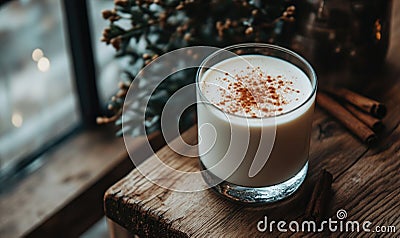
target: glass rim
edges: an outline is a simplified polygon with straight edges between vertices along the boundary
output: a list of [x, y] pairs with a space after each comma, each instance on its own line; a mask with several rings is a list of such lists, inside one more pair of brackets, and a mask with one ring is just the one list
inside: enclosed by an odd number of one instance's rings
[[[310, 63], [301, 56], [295, 52], [280, 46], [264, 43], [241, 43], [222, 48], [211, 54], [204, 59], [201, 63], [197, 71], [196, 76], [196, 87], [199, 92], [200, 97], [206, 102], [216, 109], [233, 117], [243, 118], [249, 120], [258, 120], [275, 118], [285, 116], [294, 112], [309, 102], [313, 97], [316, 93], [317, 89], [317, 77], [315, 72], [313, 68]], [[228, 51], [234, 55], [241, 56], [231, 51], [232, 50], [245, 47], [250, 48], [250, 47], [257, 48], [268, 48], [274, 50], [279, 51], [297, 58], [300, 62], [304, 64], [306, 68], [310, 70], [311, 78], [307, 74], [307, 78], [310, 78], [312, 88], [310, 95], [302, 103], [290, 110], [286, 112], [277, 115], [261, 117], [252, 117], [239, 115], [224, 111], [213, 103], [205, 96], [200, 88], [199, 84], [200, 78], [200, 71], [204, 68], [206, 63], [211, 59], [222, 52]], [[298, 68], [305, 73], [303, 70], [296, 65], [284, 59], [276, 57], [277, 58], [285, 61], [293, 65]]]

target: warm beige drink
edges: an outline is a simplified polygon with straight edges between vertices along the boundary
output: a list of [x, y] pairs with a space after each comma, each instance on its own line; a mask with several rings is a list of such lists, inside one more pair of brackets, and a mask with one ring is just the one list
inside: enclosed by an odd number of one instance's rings
[[199, 80], [198, 100], [204, 99], [212, 104], [198, 103], [198, 123], [200, 128], [204, 125], [213, 126], [216, 131], [205, 128], [199, 130], [199, 138], [209, 140], [216, 135], [215, 144], [210, 149], [207, 143], [199, 143], [199, 150], [201, 162], [211, 173], [228, 182], [247, 187], [264, 187], [284, 182], [298, 173], [305, 165], [308, 159], [308, 155], [312, 116], [314, 108], [314, 99], [313, 88], [310, 81], [304, 72], [292, 64], [278, 58], [260, 55], [246, 55], [241, 57], [234, 57], [223, 61], [213, 66], [216, 70], [208, 70]]

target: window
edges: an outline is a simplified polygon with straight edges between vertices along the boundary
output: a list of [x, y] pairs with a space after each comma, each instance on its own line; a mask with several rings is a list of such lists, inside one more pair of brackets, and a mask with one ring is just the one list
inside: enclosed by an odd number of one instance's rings
[[93, 51], [94, 55], [96, 68], [97, 82], [99, 93], [100, 101], [104, 103], [108, 101], [111, 96], [118, 90], [118, 85], [120, 70], [121, 70], [120, 65], [114, 58], [115, 53], [115, 49], [109, 45], [107, 45], [103, 42], [99, 41], [102, 36], [103, 31], [109, 24], [109, 22], [103, 19], [101, 12], [106, 9], [112, 9], [114, 5], [113, 1], [107, 0], [87, 0], [89, 15], [89, 20], [92, 36]]
[[9, 168], [14, 167], [23, 158], [31, 154], [77, 125], [79, 118], [76, 97], [73, 88], [73, 79], [67, 46], [63, 21], [61, 1], [45, 0], [43, 1], [11, 1], [3, 5], [0, 10], [0, 50], [1, 54], [0, 73], [0, 151], [0, 168], [3, 173]]
[[[97, 89], [95, 83], [88, 86], [87, 73], [96, 70], [93, 74], [93, 79], [97, 72], [97, 77], [100, 99], [100, 105], [104, 105], [112, 93], [116, 90], [118, 78], [118, 66], [113, 62], [114, 51], [99, 40], [102, 30], [107, 23], [101, 17], [101, 9], [113, 8], [113, 1], [97, 0], [90, 0], [86, 2], [78, 0], [45, 0], [41, 1], [25, 0], [15, 0], [0, 3], [0, 160], [0, 182], [31, 162], [52, 145], [59, 141], [84, 122], [89, 115], [85, 115], [86, 109], [98, 105]], [[86, 32], [84, 26], [92, 27], [87, 35], [93, 47], [86, 47], [85, 42], [81, 41], [85, 34], [80, 34], [79, 30]], [[89, 12], [75, 11], [81, 6], [89, 5]], [[95, 53], [95, 65], [88, 64], [88, 59], [92, 59], [93, 55], [92, 49]], [[82, 48], [87, 48], [82, 57]], [[88, 88], [93, 93], [85, 93]], [[93, 105], [88, 102], [97, 100]], [[90, 16], [89, 23], [86, 13]]]

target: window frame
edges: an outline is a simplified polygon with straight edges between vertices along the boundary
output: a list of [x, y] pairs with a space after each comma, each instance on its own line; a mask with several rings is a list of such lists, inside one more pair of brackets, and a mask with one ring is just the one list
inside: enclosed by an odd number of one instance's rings
[[[38, 164], [42, 164], [44, 161], [43, 155], [50, 150], [59, 145], [78, 132], [84, 130], [97, 128], [96, 117], [105, 112], [104, 107], [100, 106], [99, 94], [97, 86], [96, 68], [94, 58], [91, 33], [92, 33], [88, 15], [87, 0], [59, 0], [63, 8], [62, 17], [65, 28], [65, 33], [70, 62], [72, 69], [73, 84], [77, 99], [80, 116], [78, 124], [63, 134], [43, 145], [39, 149], [28, 155], [21, 158], [14, 165], [0, 173], [0, 192], [2, 192], [14, 184], [13, 182], [18, 180], [37, 168]], [[0, 7], [9, 2], [14, 0], [6, 0], [0, 2]]]
[[82, 122], [85, 128], [90, 128], [96, 126], [96, 118], [101, 112], [98, 92], [97, 88], [96, 75], [91, 34], [88, 15], [87, 0], [63, 0], [65, 11], [65, 17], [69, 39], [69, 46], [71, 55], [75, 81], [75, 84], [77, 92]]

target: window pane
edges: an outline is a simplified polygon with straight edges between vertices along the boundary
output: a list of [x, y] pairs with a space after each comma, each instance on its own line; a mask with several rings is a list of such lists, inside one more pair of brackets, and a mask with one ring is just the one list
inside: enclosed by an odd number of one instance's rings
[[44, 145], [68, 132], [77, 124], [79, 119], [77, 101], [74, 92], [73, 80], [66, 39], [62, 4], [61, 0], [49, 0], [37, 1], [22, 0], [9, 2], [0, 6], [0, 50], [1, 54], [0, 61], [0, 172], [15, 164], [20, 159], [43, 147]]
[[114, 2], [109, 0], [87, 0], [88, 9], [89, 13], [89, 21], [92, 31], [93, 51], [95, 59], [97, 78], [97, 85], [99, 92], [100, 102], [104, 105], [110, 98], [118, 89], [119, 74], [120, 68], [118, 61], [114, 58], [115, 52], [114, 48], [110, 45], [106, 45], [105, 43], [100, 41], [102, 34], [103, 30], [109, 25], [109, 21], [104, 20], [102, 17], [102, 11], [106, 9], [114, 9]]

